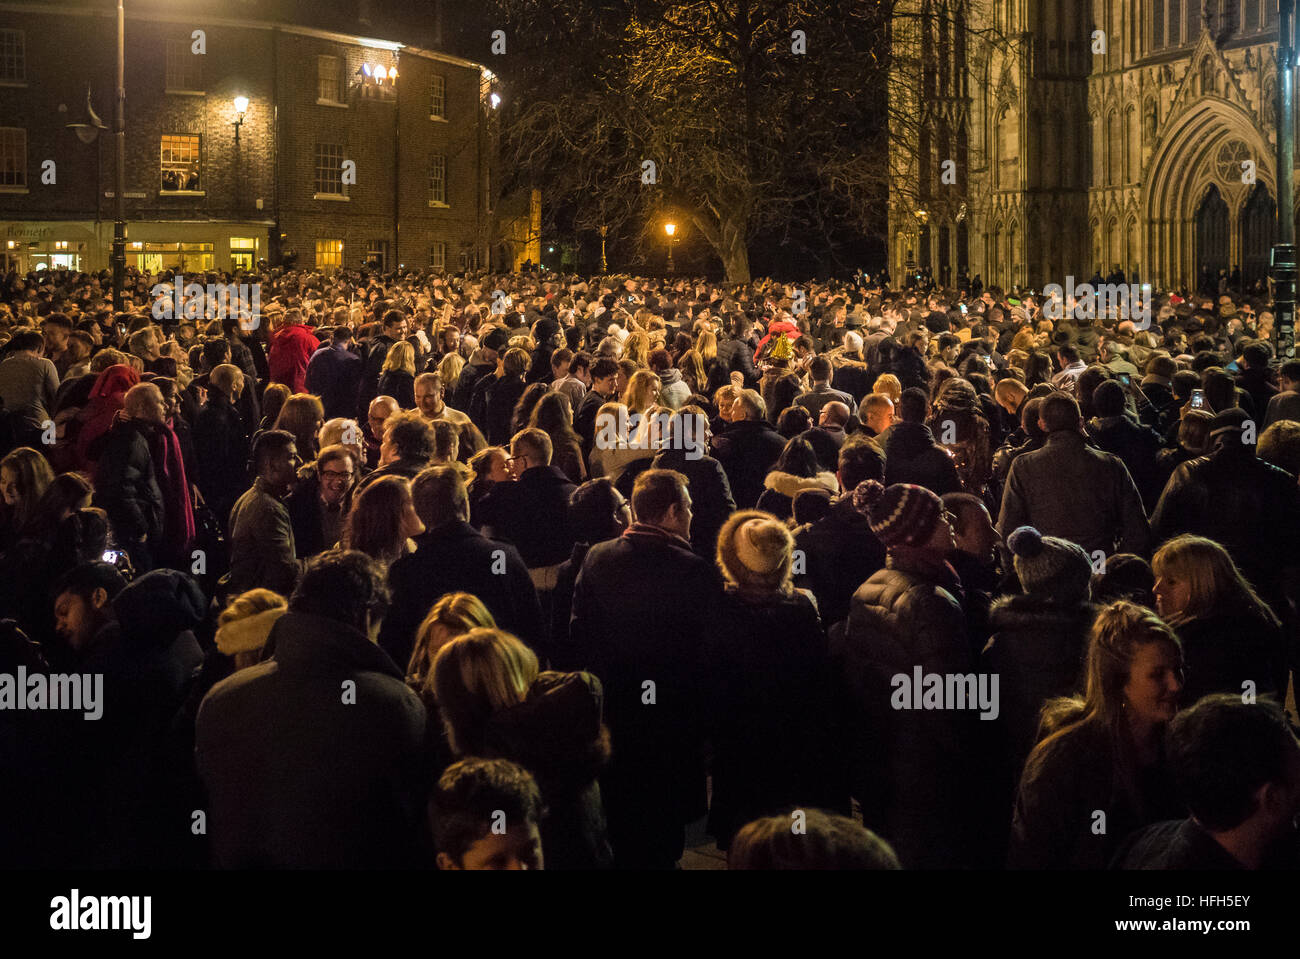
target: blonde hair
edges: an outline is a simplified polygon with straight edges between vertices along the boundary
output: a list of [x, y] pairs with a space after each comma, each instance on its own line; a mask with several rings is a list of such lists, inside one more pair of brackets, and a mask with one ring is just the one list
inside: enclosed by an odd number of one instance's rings
[[446, 394], [450, 394], [455, 389], [465, 365], [465, 360], [457, 352], [446, 354], [438, 365], [437, 372], [440, 377]]
[[629, 414], [644, 412], [657, 402], [662, 383], [657, 375], [647, 370], [638, 370], [629, 380], [627, 387], [622, 398], [623, 404], [627, 407]]
[[902, 393], [902, 386], [898, 377], [890, 373], [882, 373], [875, 381], [871, 392], [888, 396], [896, 405], [899, 401]]
[[1186, 607], [1167, 619], [1171, 625], [1180, 626], [1194, 619], [1226, 612], [1251, 614], [1275, 625], [1278, 621], [1274, 613], [1258, 595], [1236, 566], [1228, 552], [1219, 544], [1209, 539], [1187, 533], [1169, 540], [1155, 552], [1151, 568], [1157, 578], [1171, 576], [1189, 585], [1189, 600]]
[[717, 338], [715, 333], [707, 329], [701, 331], [697, 337], [694, 346], [703, 364], [707, 364], [712, 361], [717, 359]]
[[415, 373], [415, 351], [413, 346], [405, 340], [401, 340], [394, 343], [389, 349], [380, 374], [393, 371], [400, 371], [405, 372], [413, 377]]
[[522, 702], [539, 672], [536, 654], [513, 635], [494, 628], [477, 628], [446, 643], [434, 656], [432, 672], [434, 694], [440, 708], [451, 748], [458, 755], [483, 755], [487, 723], [496, 712]]
[[478, 597], [466, 592], [451, 592], [443, 595], [432, 607], [416, 631], [415, 644], [407, 669], [407, 682], [414, 688], [429, 695], [433, 695], [432, 682], [432, 663], [442, 644], [435, 646], [435, 627], [442, 627], [454, 634], [449, 638], [455, 638], [477, 628], [495, 628], [496, 624], [492, 614]]
[[288, 601], [283, 595], [264, 588], [255, 588], [233, 598], [219, 615], [215, 639], [219, 651], [233, 657], [236, 670], [258, 663], [273, 624], [288, 610]]
[[628, 335], [623, 345], [623, 356], [635, 362], [638, 367], [644, 367], [648, 365], [648, 356], [651, 347], [648, 333], [638, 329]]

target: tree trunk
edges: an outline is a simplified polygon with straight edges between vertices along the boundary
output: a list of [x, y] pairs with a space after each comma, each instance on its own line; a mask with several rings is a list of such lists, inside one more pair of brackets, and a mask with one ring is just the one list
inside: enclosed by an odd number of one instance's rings
[[734, 284], [749, 283], [751, 278], [746, 237], [747, 230], [744, 216], [725, 219], [721, 225], [720, 237], [721, 242], [718, 246], [718, 252], [724, 266], [727, 281]]

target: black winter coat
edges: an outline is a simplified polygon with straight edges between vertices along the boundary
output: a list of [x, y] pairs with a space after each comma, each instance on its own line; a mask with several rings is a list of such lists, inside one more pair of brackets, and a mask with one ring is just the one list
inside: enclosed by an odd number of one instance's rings
[[404, 671], [413, 652], [416, 630], [436, 601], [447, 592], [465, 591], [481, 599], [500, 628], [517, 636], [544, 660], [546, 635], [536, 591], [519, 552], [511, 544], [490, 539], [467, 523], [456, 520], [416, 537], [416, 551], [398, 558], [389, 568], [388, 581], [392, 595], [391, 605], [380, 631], [379, 644]]
[[606, 721], [611, 731], [613, 758], [602, 785], [614, 849], [621, 866], [669, 866], [681, 856], [684, 825], [703, 814], [706, 802], [703, 751], [705, 701], [708, 694], [703, 650], [718, 621], [721, 580], [714, 567], [691, 550], [687, 542], [664, 532], [634, 527], [619, 538], [591, 547], [575, 585], [570, 632], [573, 661], [600, 678], [605, 690]]
[[1219, 692], [1241, 695], [1246, 689], [1244, 681], [1252, 682], [1256, 695], [1270, 694], [1281, 700], [1285, 698], [1287, 683], [1287, 649], [1282, 629], [1276, 622], [1263, 619], [1253, 613], [1225, 611], [1219, 614], [1196, 618], [1175, 627], [1183, 648], [1185, 680], [1180, 696], [1182, 707], [1189, 707], [1206, 695]]
[[1256, 458], [1254, 447], [1242, 444], [1237, 436], [1228, 433], [1212, 453], [1183, 464], [1174, 471], [1150, 520], [1156, 544], [1183, 533], [1205, 536], [1223, 545], [1241, 571], [1273, 608], [1280, 608], [1281, 571], [1294, 563], [1295, 530], [1300, 529], [1300, 493], [1294, 477], [1279, 468]]
[[196, 725], [196, 762], [208, 794], [208, 827], [215, 865], [222, 868], [408, 868], [427, 861], [431, 851], [423, 840], [426, 720], [424, 706], [388, 655], [359, 631], [335, 620], [289, 611], [277, 621], [268, 640], [275, 658], [238, 672], [216, 685], [202, 703]]
[[1041, 708], [1048, 699], [1082, 693], [1089, 634], [1099, 608], [1089, 603], [1065, 606], [1038, 594], [1001, 597], [995, 602], [989, 615], [993, 634], [980, 657], [985, 670], [999, 675], [1001, 707], [996, 724], [999, 751], [1008, 790], [1013, 790], [1020, 777], [1024, 762], [1036, 741]]
[[886, 550], [873, 533], [866, 517], [853, 507], [851, 496], [838, 498], [827, 516], [796, 534], [796, 549], [802, 553], [804, 571], [795, 573], [795, 585], [810, 590], [815, 596], [823, 625], [828, 628], [848, 617], [850, 601], [857, 589], [886, 564]]
[[903, 676], [912, 683], [915, 669], [942, 676], [971, 673], [973, 665], [960, 598], [962, 585], [948, 565], [909, 551], [891, 554], [887, 567], [871, 576], [854, 594], [846, 630], [832, 634], [831, 649], [846, 692], [851, 742], [849, 757], [865, 820], [893, 845], [905, 868], [950, 868], [971, 862], [976, 841], [970, 822], [970, 785], [978, 781], [978, 710], [923, 710], [891, 708], [901, 688], [896, 677]]
[[165, 509], [162, 492], [155, 471], [148, 434], [159, 427], [143, 420], [119, 418], [103, 438], [97, 466], [94, 500], [107, 514], [117, 541], [125, 545], [146, 537], [150, 544], [158, 543], [162, 533]]
[[714, 456], [724, 467], [737, 509], [753, 509], [763, 491], [765, 478], [783, 451], [786, 441], [773, 425], [765, 420], [745, 420], [731, 424], [724, 434], [715, 437], [713, 444]]
[[545, 868], [550, 871], [607, 868], [613, 864], [598, 776], [609, 760], [609, 740], [602, 722], [603, 693], [599, 679], [587, 672], [562, 673], [546, 671], [537, 677], [523, 702], [493, 715], [486, 731], [486, 754], [507, 759], [526, 767], [536, 778], [548, 813], [541, 826]]
[[708, 455], [691, 458], [685, 450], [664, 450], [653, 459], [652, 468], [673, 470], [686, 475], [692, 501], [693, 518], [690, 533], [690, 541], [696, 552], [710, 562], [715, 558], [718, 532], [736, 507], [726, 472], [718, 460]]
[[922, 486], [941, 496], [949, 493], [962, 491], [962, 483], [954, 460], [935, 440], [929, 427], [923, 424], [899, 422], [892, 427], [884, 449], [886, 458], [885, 485], [908, 483]]
[[248, 469], [250, 442], [240, 412], [220, 390], [209, 390], [207, 401], [200, 410], [192, 429], [192, 436], [198, 467], [198, 485], [206, 503], [224, 523], [235, 502], [251, 484]]
[[749, 821], [796, 807], [815, 807], [848, 813], [848, 791], [832, 700], [824, 694], [832, 684], [833, 673], [825, 636], [817, 612], [805, 594], [750, 596], [730, 589], [724, 597], [708, 650], [711, 678], [708, 684], [713, 747], [712, 790], [709, 831], [725, 851], [736, 831]]
[[1087, 425], [1088, 436], [1098, 449], [1115, 455], [1123, 461], [1140, 493], [1146, 510], [1153, 511], [1163, 488], [1158, 460], [1163, 440], [1156, 432], [1124, 415], [1093, 418]]
[[514, 543], [530, 570], [557, 565], [568, 559], [574, 543], [573, 534], [568, 521], [568, 501], [576, 487], [556, 466], [531, 466], [516, 481], [499, 483], [491, 489], [479, 505], [474, 521], [491, 530], [493, 536]]

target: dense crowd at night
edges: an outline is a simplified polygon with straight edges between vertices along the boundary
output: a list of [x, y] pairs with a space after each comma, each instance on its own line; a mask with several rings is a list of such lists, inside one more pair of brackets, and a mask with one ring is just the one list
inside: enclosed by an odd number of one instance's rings
[[[191, 277], [204, 287], [176, 297], [171, 276], [129, 273], [125, 308], [113, 311], [109, 275], [51, 271], [0, 276], [0, 646], [0, 862], [28, 867], [673, 869], [701, 821], [732, 869], [1259, 869], [1297, 866], [1300, 756], [1288, 711], [1300, 594], [1300, 361], [1275, 362], [1270, 303], [1230, 290], [1154, 294], [1142, 310], [1088, 307], [1021, 290], [896, 288], [871, 280], [731, 284], [674, 277], [267, 271]], [[214, 285], [260, 283], [260, 315], [219, 311]]]

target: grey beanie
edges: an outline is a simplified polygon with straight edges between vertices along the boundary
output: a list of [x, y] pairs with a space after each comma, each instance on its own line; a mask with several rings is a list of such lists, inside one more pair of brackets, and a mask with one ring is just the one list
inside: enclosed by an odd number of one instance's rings
[[1027, 594], [1034, 594], [1064, 603], [1082, 602], [1089, 598], [1092, 566], [1089, 556], [1081, 546], [1066, 539], [1042, 535], [1035, 527], [1023, 526], [1013, 531], [1006, 542], [1014, 556], [1014, 567], [1022, 586]]

